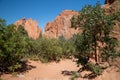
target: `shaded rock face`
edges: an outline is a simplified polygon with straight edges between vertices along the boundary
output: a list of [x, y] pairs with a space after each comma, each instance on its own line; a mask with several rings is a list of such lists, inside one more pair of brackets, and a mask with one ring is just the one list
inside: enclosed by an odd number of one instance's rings
[[42, 28], [41, 30], [38, 26], [38, 22], [37, 21], [33, 21], [31, 18], [27, 20], [24, 18], [20, 20], [19, 20], [14, 23], [16, 26], [22, 25], [28, 33], [28, 36], [33, 39], [37, 39], [40, 35], [41, 33], [42, 35]]
[[64, 10], [60, 15], [59, 13], [59, 17], [58, 15], [55, 20], [53, 22], [49, 22], [46, 24], [44, 36], [48, 38], [60, 38], [58, 37], [63, 36], [67, 39], [71, 38], [73, 35], [78, 33], [79, 32], [81, 31], [78, 29], [71, 28], [71, 23], [70, 19], [75, 15], [79, 15], [77, 14], [79, 13], [71, 10]]
[[105, 4], [111, 4], [117, 0], [105, 0]]
[[120, 0], [105, 0], [105, 5], [102, 7], [107, 10], [106, 11], [106, 12], [111, 13], [120, 11]]

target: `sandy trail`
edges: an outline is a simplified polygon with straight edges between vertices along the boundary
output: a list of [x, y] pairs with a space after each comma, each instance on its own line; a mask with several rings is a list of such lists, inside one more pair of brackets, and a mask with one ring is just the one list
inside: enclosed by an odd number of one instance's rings
[[[0, 77], [4, 79], [2, 80], [70, 80], [70, 77], [72, 76], [68, 75], [64, 75], [63, 76], [62, 71], [77, 71], [79, 69], [76, 64], [76, 63], [71, 60], [66, 59], [64, 60], [63, 60], [57, 63], [56, 62], [48, 63], [44, 64], [39, 61], [34, 61], [30, 60], [28, 61], [28, 65], [32, 66], [33, 67], [32, 69], [18, 75], [12, 76], [14, 75], [6, 74], [3, 75]], [[104, 71], [102, 75], [97, 77], [94, 79], [84, 79], [80, 78], [76, 80], [120, 80], [120, 72], [117, 72], [117, 69], [114, 69], [114, 67], [111, 67]]]
[[64, 76], [62, 73], [62, 71], [77, 71], [79, 69], [76, 65], [76, 63], [71, 60], [70, 60], [66, 59], [68, 60], [63, 60], [57, 63], [55, 62], [50, 63], [46, 63], [44, 64], [39, 61], [35, 61], [29, 60], [29, 63], [28, 64], [35, 68], [31, 68], [33, 69], [27, 71], [27, 72], [20, 74], [16, 76], [13, 76], [8, 74], [2, 75], [2, 78], [4, 78], [4, 80], [69, 80], [70, 76]]

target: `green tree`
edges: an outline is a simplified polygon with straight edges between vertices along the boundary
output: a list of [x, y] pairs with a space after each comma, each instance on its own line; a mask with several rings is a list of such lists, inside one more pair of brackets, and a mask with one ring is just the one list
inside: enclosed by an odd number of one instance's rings
[[16, 26], [12, 24], [7, 26], [8, 25], [6, 25], [4, 20], [0, 20], [0, 64], [1, 62], [0, 67], [0, 71], [15, 71], [17, 69], [21, 68], [22, 64], [21, 65], [21, 60], [24, 56], [25, 50], [26, 52], [26, 46], [27, 42], [26, 38], [27, 40], [27, 33], [25, 33], [25, 29], [24, 31], [23, 27], [19, 27], [16, 31]]
[[62, 57], [67, 58], [68, 58], [72, 57], [75, 52], [75, 48], [74, 41], [71, 39], [65, 39], [64, 36], [60, 36], [58, 39], [58, 43], [59, 45], [62, 49]]
[[79, 59], [78, 61], [80, 61], [80, 59], [85, 60], [87, 63], [89, 59], [91, 54], [93, 53], [95, 61], [98, 63], [104, 60], [106, 61], [109, 60], [110, 57], [115, 55], [116, 53], [116, 51], [117, 39], [111, 36], [110, 34], [112, 30], [115, 23], [115, 21], [117, 18], [117, 14], [115, 13], [107, 15], [106, 14], [104, 8], [103, 10], [99, 4], [95, 5], [97, 6], [90, 6], [92, 5], [86, 6], [80, 11], [78, 16], [77, 17], [73, 17], [71, 20], [72, 26], [73, 27], [77, 28], [78, 27], [82, 29], [83, 31], [82, 33], [78, 35], [78, 38], [76, 38], [76, 46], [79, 51], [80, 54], [78, 55]]

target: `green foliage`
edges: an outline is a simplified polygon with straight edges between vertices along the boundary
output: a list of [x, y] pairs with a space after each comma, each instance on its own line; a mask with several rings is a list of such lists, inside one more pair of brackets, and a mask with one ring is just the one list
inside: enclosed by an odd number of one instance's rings
[[55, 61], [59, 61], [61, 57], [62, 51], [61, 47], [58, 45], [57, 40], [54, 39], [50, 39], [42, 38], [40, 43], [38, 44], [40, 44], [40, 48], [39, 51], [40, 49], [39, 56], [40, 60], [43, 62]]
[[72, 76], [71, 76], [70, 80], [75, 80], [80, 77], [82, 76], [77, 72], [72, 72]]
[[[71, 21], [73, 27], [79, 27], [83, 29], [83, 32], [79, 35], [77, 37], [75, 42], [77, 50], [79, 50], [80, 55], [82, 55], [82, 57], [85, 57], [90, 55], [90, 53], [94, 53], [95, 57], [95, 61], [98, 62], [98, 57], [97, 52], [98, 46], [99, 48], [99, 53], [101, 49], [102, 52], [98, 54], [101, 54], [101, 56], [105, 55], [104, 57], [107, 59], [111, 57], [109, 56], [113, 56], [116, 52], [117, 39], [113, 38], [115, 37], [110, 36], [110, 34], [112, 30], [115, 23], [116, 18], [117, 20], [117, 15], [115, 14], [106, 15], [104, 9], [101, 9], [101, 7], [98, 3], [96, 6], [90, 6], [90, 5], [85, 7], [81, 10], [79, 16], [75, 18], [74, 16]], [[98, 43], [105, 44], [104, 47], [101, 47], [100, 48]]]
[[102, 71], [101, 67], [95, 64], [89, 62], [90, 55], [94, 55], [96, 57], [94, 58], [97, 64], [98, 63], [99, 65], [99, 57], [102, 57], [102, 61], [108, 61], [119, 55], [116, 50], [117, 45], [118, 43], [117, 39], [110, 35], [114, 25], [117, 19], [118, 21], [119, 17], [119, 13], [115, 13], [107, 15], [106, 14], [104, 8], [103, 10], [99, 4], [95, 5], [97, 6], [86, 6], [82, 9], [77, 17], [74, 17], [71, 19], [72, 27], [76, 28], [80, 28], [84, 31], [80, 34], [78, 34], [73, 37], [74, 39], [75, 45], [77, 50], [77, 54], [75, 54], [75, 56], [78, 60], [77, 62], [78, 66], [80, 64], [87, 68], [91, 71], [96, 75], [98, 75], [102, 73]]
[[92, 64], [94, 63], [88, 62], [90, 63], [86, 63], [88, 64], [86, 65], [88, 70], [92, 71], [95, 76], [96, 74], [96, 76], [101, 74], [103, 71], [103, 69], [98, 65]]
[[40, 51], [40, 40], [37, 40], [29, 39], [28, 38], [27, 43], [26, 56], [29, 57], [35, 56], [33, 57], [37, 56]]
[[43, 62], [45, 62], [58, 61], [62, 58], [71, 58], [69, 57], [73, 56], [74, 52], [75, 52], [75, 48], [74, 44], [72, 40], [67, 40], [63, 37], [61, 37], [57, 40], [58, 39], [49, 39], [42, 37], [40, 38], [39, 38], [36, 40], [29, 39], [28, 42], [28, 52], [27, 52], [29, 57], [35, 60], [39, 60], [38, 59], [42, 61]]
[[6, 25], [5, 20], [1, 18], [0, 19], [0, 27], [2, 27]]
[[74, 43], [74, 41], [72, 39], [70, 40], [71, 39], [67, 40], [63, 37], [61, 38], [59, 38], [58, 41], [59, 46], [62, 48], [62, 54], [64, 58], [70, 58], [68, 57], [73, 56], [74, 53], [75, 55], [76, 49]]
[[[86, 40], [82, 34], [76, 34], [78, 35], [74, 35], [73, 39], [74, 37], [74, 41], [77, 51], [81, 53], [82, 56], [82, 54], [88, 56], [90, 51], [91, 51], [91, 47], [89, 46], [90, 40], [88, 41], [87, 39]], [[87, 38], [90, 38], [88, 37], [90, 36], [86, 37]]]
[[[0, 67], [0, 71], [14, 71], [20, 68], [21, 68], [21, 59], [22, 59], [24, 55], [23, 55], [25, 52], [26, 45], [26, 41], [25, 41], [27, 36], [27, 32], [24, 36], [23, 33], [25, 30], [21, 28], [22, 30], [20, 31], [19, 27], [18, 30], [15, 30], [15, 25], [11, 25], [5, 26], [5, 22], [1, 22], [2, 25], [0, 27], [1, 30], [0, 31], [1, 34], [0, 35], [1, 40], [0, 41], [0, 47], [1, 45], [0, 50], [0, 64], [1, 62]], [[1, 19], [0, 21], [2, 21]]]
[[100, 51], [102, 54], [103, 61], [109, 61], [109, 59], [111, 59], [115, 58], [118, 54], [117, 50], [116, 49], [118, 44], [117, 39], [116, 39], [112, 37], [108, 37], [104, 38], [104, 40], [108, 45], [101, 49], [101, 51]]

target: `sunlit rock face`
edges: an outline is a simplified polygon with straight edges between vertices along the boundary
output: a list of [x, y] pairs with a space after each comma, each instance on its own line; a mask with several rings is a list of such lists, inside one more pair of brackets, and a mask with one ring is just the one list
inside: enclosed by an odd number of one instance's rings
[[19, 20], [14, 23], [18, 28], [19, 24], [20, 26], [21, 24], [28, 33], [28, 35], [30, 38], [37, 39], [40, 35], [41, 33], [42, 35], [42, 29], [38, 27], [38, 22], [33, 20], [31, 19], [33, 18], [31, 18], [27, 20], [24, 18], [23, 18]]
[[[105, 3], [106, 4], [102, 7], [106, 9], [108, 13], [112, 13], [120, 11], [120, 0], [106, 0]], [[112, 34], [114, 37], [118, 38], [119, 42], [120, 40], [120, 34], [119, 36], [120, 32], [120, 21], [116, 21], [116, 23], [113, 29]]]
[[[108, 14], [114, 13], [120, 11], [120, 0], [106, 0], [105, 3], [105, 5], [103, 7], [106, 11]], [[120, 40], [120, 19], [118, 22], [117, 20], [113, 28], [111, 35], [112, 36], [118, 39], [119, 42]], [[118, 48], [119, 49], [120, 51], [120, 48]], [[119, 45], [120, 45], [120, 44], [119, 43]]]
[[70, 10], [65, 10], [63, 11], [62, 12], [62, 13], [58, 15], [54, 21], [53, 22], [49, 22], [46, 24], [44, 36], [48, 38], [60, 38], [58, 37], [63, 36], [67, 39], [71, 38], [73, 35], [78, 33], [79, 31], [80, 33], [80, 29], [77, 29], [71, 28], [71, 21], [70, 21], [73, 16], [78, 15], [78, 12], [77, 12]]

